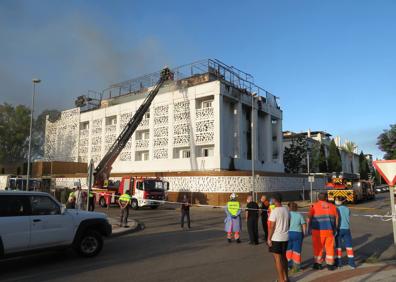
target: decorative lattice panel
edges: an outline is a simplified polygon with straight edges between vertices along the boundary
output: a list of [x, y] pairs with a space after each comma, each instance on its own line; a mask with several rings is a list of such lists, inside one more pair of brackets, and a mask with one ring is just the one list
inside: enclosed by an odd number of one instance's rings
[[196, 143], [197, 145], [206, 144], [210, 144], [214, 142], [214, 133], [212, 132], [206, 132], [204, 133], [196, 134]]
[[135, 143], [135, 149], [138, 150], [143, 150], [148, 149], [149, 145], [149, 140], [147, 139], [143, 139], [145, 140], [136, 140]]
[[154, 114], [156, 117], [161, 116], [168, 116], [169, 106], [167, 105], [162, 105], [164, 106], [159, 106], [155, 107], [154, 112]]
[[166, 147], [168, 144], [168, 138], [155, 138], [154, 141], [154, 147]]
[[189, 101], [181, 101], [183, 102], [178, 102], [174, 104], [174, 113], [176, 114], [185, 112], [189, 112], [190, 110], [189, 108], [190, 104], [189, 106]]
[[107, 134], [111, 134], [116, 132], [116, 125], [107, 125], [105, 128], [105, 133]]
[[154, 128], [154, 135], [155, 139], [157, 137], [167, 137], [168, 135], [168, 127], [157, 127], [159, 128]]
[[120, 161], [131, 161], [131, 152], [121, 152], [119, 158]]
[[208, 108], [197, 109], [196, 112], [196, 120], [209, 119], [214, 119], [214, 108], [212, 107], [206, 107]]
[[173, 145], [176, 146], [185, 146], [190, 144], [190, 136], [188, 135], [181, 135], [179, 136], [174, 136], [173, 141]]
[[209, 132], [207, 131], [213, 132], [214, 130], [214, 121], [212, 120], [206, 120], [204, 121], [200, 121], [196, 123], [196, 130], [197, 134], [200, 133], [205, 132]]
[[168, 150], [166, 149], [155, 149], [154, 152], [154, 159], [167, 159], [168, 157]]
[[146, 118], [142, 120], [138, 127], [140, 129], [145, 129], [149, 127], [149, 119]]
[[125, 114], [121, 114], [120, 119], [120, 126], [121, 130], [123, 129], [132, 117], [132, 113], [123, 113]]
[[45, 155], [44, 157], [48, 160], [73, 161], [78, 161], [78, 155], [79, 126], [80, 112], [79, 108], [69, 110], [61, 112], [60, 118], [56, 121], [52, 123], [49, 121], [47, 121], [46, 126], [46, 138], [44, 148]]
[[174, 116], [174, 122], [175, 124], [179, 123], [183, 123], [190, 122], [191, 120], [190, 113], [188, 112], [183, 112], [181, 113], [175, 113]]

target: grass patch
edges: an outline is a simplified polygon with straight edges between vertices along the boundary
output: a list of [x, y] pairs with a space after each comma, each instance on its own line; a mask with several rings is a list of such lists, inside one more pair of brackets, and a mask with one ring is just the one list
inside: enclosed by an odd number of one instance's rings
[[380, 261], [380, 260], [378, 256], [371, 256], [367, 258], [363, 261], [363, 262], [371, 264], [379, 263]]

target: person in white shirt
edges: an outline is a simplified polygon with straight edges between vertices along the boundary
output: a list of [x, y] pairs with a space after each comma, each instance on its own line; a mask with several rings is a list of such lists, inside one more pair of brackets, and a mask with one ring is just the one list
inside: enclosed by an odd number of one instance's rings
[[268, 239], [267, 243], [269, 247], [269, 251], [274, 254], [273, 255], [278, 276], [278, 282], [284, 282], [288, 281], [288, 262], [286, 257], [286, 253], [288, 242], [288, 233], [290, 221], [290, 217], [289, 212], [287, 207], [283, 207], [281, 203], [281, 195], [277, 193], [272, 196], [272, 200], [275, 205], [275, 209], [272, 210], [269, 219], [270, 224], [269, 229]]

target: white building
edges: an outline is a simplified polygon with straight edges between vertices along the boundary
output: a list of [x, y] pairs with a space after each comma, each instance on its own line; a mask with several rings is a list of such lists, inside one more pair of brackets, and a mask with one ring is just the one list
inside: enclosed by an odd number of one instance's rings
[[[216, 60], [206, 60], [174, 69], [175, 81], [165, 84], [152, 103], [149, 111], [114, 164], [112, 173], [228, 170], [251, 170], [251, 123], [253, 123], [253, 153], [256, 171], [283, 172], [282, 127], [282, 112], [276, 102], [276, 97], [255, 85], [251, 76], [237, 69], [226, 65]], [[156, 81], [158, 72], [150, 75], [111, 86], [106, 92], [110, 98], [102, 100], [99, 107], [92, 109], [76, 108], [63, 111], [60, 118], [52, 124], [48, 119], [46, 125], [45, 158], [49, 160], [76, 161], [87, 162], [92, 158], [96, 165], [105, 154], [137, 109]]]

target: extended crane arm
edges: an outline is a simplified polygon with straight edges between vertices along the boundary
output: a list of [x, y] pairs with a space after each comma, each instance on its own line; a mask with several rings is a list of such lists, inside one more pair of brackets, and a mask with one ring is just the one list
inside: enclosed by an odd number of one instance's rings
[[113, 163], [117, 158], [131, 137], [142, 120], [145, 114], [149, 108], [153, 100], [166, 80], [173, 80], [173, 74], [169, 68], [164, 68], [161, 72], [159, 81], [157, 83], [145, 99], [136, 112], [119, 135], [104, 157], [102, 159], [97, 166], [94, 172], [94, 185], [97, 187], [102, 187], [105, 180], [109, 178]]

